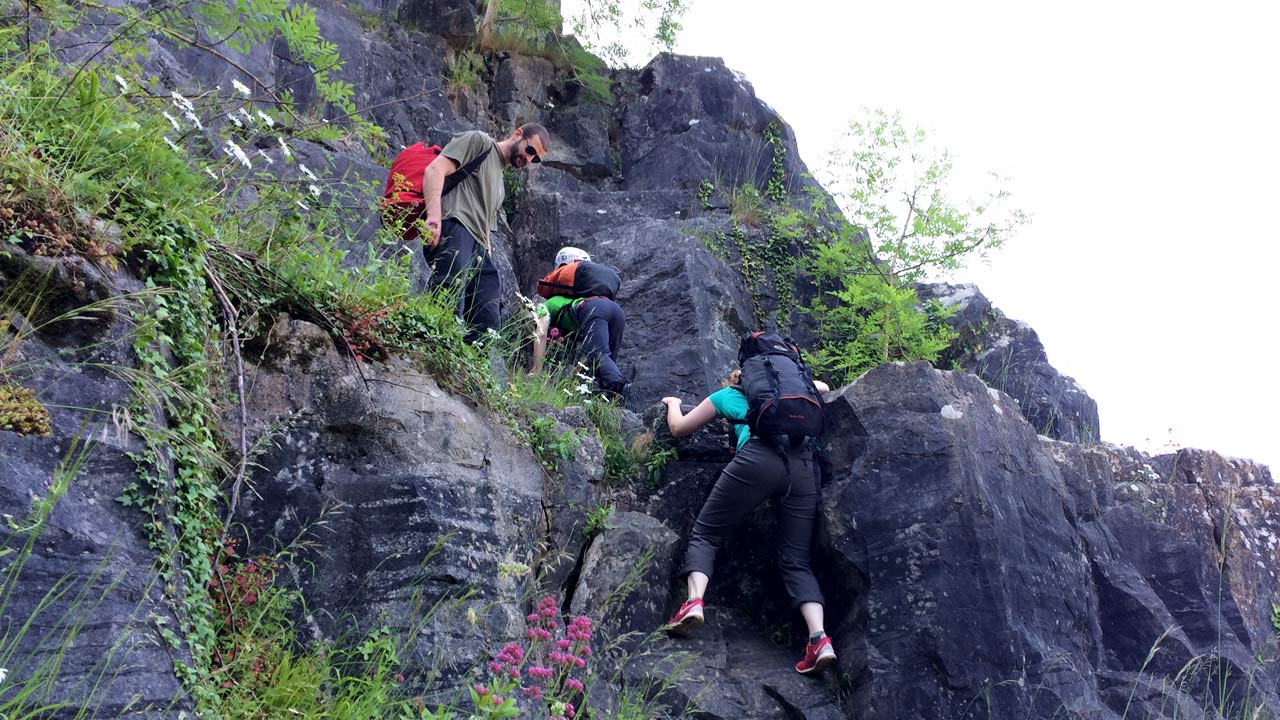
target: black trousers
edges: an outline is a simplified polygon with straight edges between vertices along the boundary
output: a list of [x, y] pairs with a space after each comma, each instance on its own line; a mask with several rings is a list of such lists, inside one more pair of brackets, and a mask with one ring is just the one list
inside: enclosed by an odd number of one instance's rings
[[434, 289], [441, 286], [456, 287], [459, 295], [456, 313], [468, 325], [467, 342], [474, 341], [490, 329], [498, 327], [500, 314], [501, 280], [488, 252], [460, 222], [450, 218], [442, 223], [440, 240], [434, 248], [423, 248], [427, 261], [433, 271], [428, 285]]
[[603, 297], [592, 297], [571, 308], [571, 317], [578, 325], [577, 335], [596, 375], [597, 383], [602, 390], [621, 392], [625, 384], [625, 380], [616, 363], [616, 359], [622, 340], [625, 324], [625, 316], [621, 307], [613, 300]]
[[691, 534], [681, 575], [697, 571], [712, 577], [716, 552], [721, 548], [734, 528], [761, 503], [770, 498], [777, 500], [777, 520], [776, 551], [785, 586], [795, 608], [806, 602], [825, 603], [810, 563], [810, 550], [818, 509], [818, 477], [810, 448], [788, 449], [785, 463], [781, 454], [758, 439], [752, 438], [723, 470], [698, 516]]

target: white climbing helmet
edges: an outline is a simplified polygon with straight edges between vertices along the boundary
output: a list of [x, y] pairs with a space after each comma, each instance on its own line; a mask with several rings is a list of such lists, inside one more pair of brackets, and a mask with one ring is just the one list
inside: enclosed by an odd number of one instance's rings
[[556, 267], [580, 260], [584, 260], [591, 261], [591, 256], [586, 251], [575, 247], [567, 246], [560, 249], [557, 254], [555, 260]]

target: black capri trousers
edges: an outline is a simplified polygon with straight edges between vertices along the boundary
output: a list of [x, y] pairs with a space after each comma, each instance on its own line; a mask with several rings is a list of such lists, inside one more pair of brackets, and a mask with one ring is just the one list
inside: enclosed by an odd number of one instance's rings
[[785, 463], [780, 452], [753, 437], [740, 449], [718, 478], [693, 527], [680, 576], [696, 571], [712, 576], [716, 553], [736, 526], [759, 504], [770, 498], [777, 498], [777, 557], [785, 585], [794, 607], [806, 602], [824, 603], [824, 598], [811, 568], [810, 554], [819, 501], [817, 473], [811, 450], [807, 445], [797, 449], [788, 449]]

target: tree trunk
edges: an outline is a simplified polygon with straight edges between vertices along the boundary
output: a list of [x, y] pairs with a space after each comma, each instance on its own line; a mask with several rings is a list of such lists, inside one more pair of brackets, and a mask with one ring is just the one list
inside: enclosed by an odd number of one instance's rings
[[485, 9], [478, 33], [478, 45], [480, 50], [492, 50], [492, 38], [495, 28], [499, 7], [501, 0], [487, 0], [485, 4]]

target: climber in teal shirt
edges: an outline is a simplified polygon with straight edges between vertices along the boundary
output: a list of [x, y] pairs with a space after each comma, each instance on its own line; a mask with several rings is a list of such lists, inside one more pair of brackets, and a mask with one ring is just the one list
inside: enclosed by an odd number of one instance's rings
[[731, 426], [736, 436], [736, 450], [741, 450], [750, 438], [750, 430], [746, 422], [749, 405], [747, 398], [741, 390], [736, 387], [741, 372], [735, 370], [731, 375], [729, 385], [709, 395], [706, 399], [713, 407], [717, 416], [731, 421]]
[[[704, 622], [703, 598], [713, 572], [716, 553], [746, 516], [768, 498], [775, 498], [778, 520], [775, 541], [784, 584], [810, 633], [804, 656], [795, 666], [796, 671], [805, 675], [819, 672], [833, 663], [836, 655], [824, 628], [824, 598], [810, 565], [810, 547], [819, 508], [818, 480], [809, 443], [779, 450], [752, 436], [746, 420], [750, 403], [740, 387], [741, 371], [735, 370], [727, 378], [725, 387], [714, 392], [685, 415], [680, 397], [663, 397], [669, 429], [675, 437], [688, 435], [718, 418], [729, 419], [736, 435], [736, 455], [720, 476], [694, 522], [680, 573], [687, 579], [688, 599], [662, 628], [680, 637]], [[823, 393], [830, 388], [817, 380], [813, 384]]]

